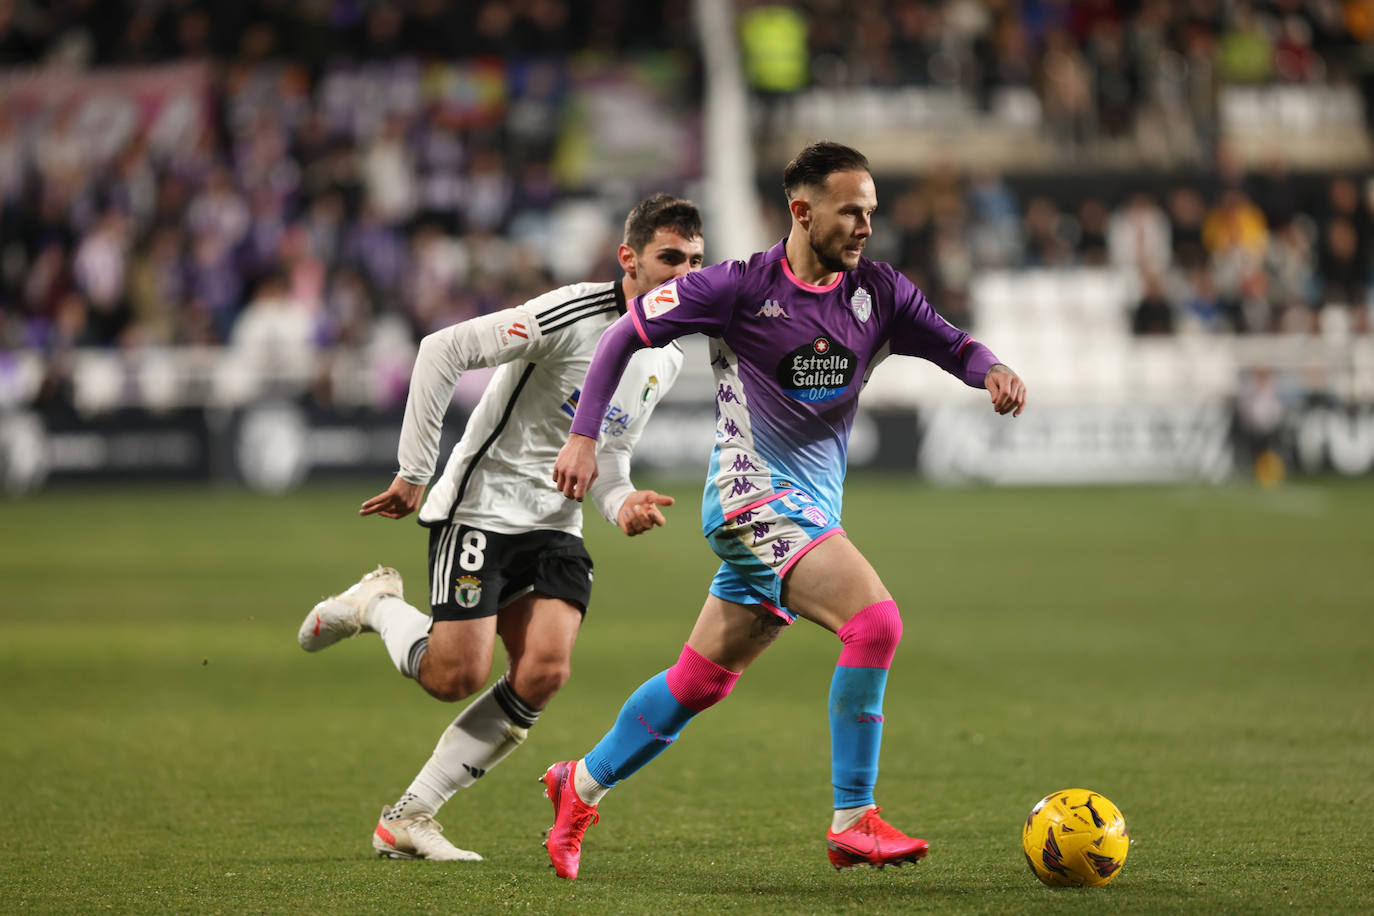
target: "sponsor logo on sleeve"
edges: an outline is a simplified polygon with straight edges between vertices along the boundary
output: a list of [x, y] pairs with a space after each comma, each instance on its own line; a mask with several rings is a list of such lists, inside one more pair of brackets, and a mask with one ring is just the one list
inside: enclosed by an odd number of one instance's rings
[[499, 352], [527, 343], [531, 336], [531, 322], [528, 316], [522, 311], [517, 311], [509, 318], [499, 321], [495, 328], [497, 348]]
[[660, 317], [678, 306], [680, 302], [676, 286], [676, 279], [644, 294], [641, 303], [646, 318], [650, 319]]
[[641, 394], [641, 404], [647, 404], [656, 396], [659, 385], [659, 381], [657, 375], [650, 375]]

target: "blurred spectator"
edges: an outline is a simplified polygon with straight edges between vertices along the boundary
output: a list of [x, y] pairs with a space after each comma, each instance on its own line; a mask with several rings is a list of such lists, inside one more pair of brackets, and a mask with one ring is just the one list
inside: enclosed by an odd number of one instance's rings
[[1328, 303], [1344, 306], [1361, 306], [1365, 303], [1371, 263], [1360, 257], [1358, 235], [1354, 224], [1343, 216], [1337, 216], [1327, 222], [1322, 235], [1320, 251], [1320, 270], [1324, 283], [1323, 296]]
[[1144, 294], [1136, 306], [1132, 316], [1132, 330], [1137, 335], [1151, 335], [1172, 334], [1175, 329], [1174, 309], [1166, 293], [1161, 277], [1151, 271], [1144, 276]]
[[[1020, 18], [1011, 11], [1004, 9], [997, 19], [991, 35], [974, 43], [981, 81], [979, 88], [980, 107], [984, 110], [990, 109], [992, 93], [998, 89], [1012, 87], [1031, 87], [1035, 74], [1035, 54], [1030, 35]], [[912, 10], [923, 9], [922, 5], [914, 2], [899, 5], [899, 10]]]
[[228, 344], [240, 368], [247, 376], [267, 382], [284, 379], [297, 379], [313, 372], [316, 325], [308, 304], [293, 297], [287, 278], [279, 273], [272, 273], [261, 282], [239, 320], [234, 325]]
[[1315, 80], [1322, 75], [1324, 68], [1312, 45], [1312, 28], [1299, 12], [1294, 11], [1283, 16], [1279, 22], [1277, 39], [1274, 49], [1273, 71], [1279, 79], [1290, 82], [1307, 82]]
[[1203, 222], [1205, 215], [1205, 205], [1201, 194], [1193, 187], [1179, 187], [1170, 192], [1168, 202], [1170, 222], [1170, 246], [1174, 259], [1181, 268], [1189, 269], [1205, 264], [1206, 252], [1203, 242]]
[[1141, 99], [1137, 66], [1130, 56], [1125, 34], [1119, 21], [1105, 17], [1094, 26], [1088, 45], [1088, 56], [1095, 92], [1096, 115], [1098, 123], [1107, 137], [1118, 137], [1127, 134], [1133, 125], [1134, 116]]
[[1179, 330], [1189, 333], [1203, 332], [1208, 333], [1217, 333], [1235, 330], [1236, 323], [1233, 316], [1227, 314], [1218, 292], [1211, 272], [1201, 267], [1196, 267], [1186, 272], [1181, 295], [1181, 313]]
[[1238, 440], [1242, 453], [1239, 457], [1242, 463], [1253, 468], [1257, 476], [1264, 477], [1265, 463], [1276, 461], [1287, 408], [1284, 399], [1279, 390], [1277, 374], [1271, 368], [1258, 368], [1244, 372], [1237, 397]]
[[1276, 309], [1270, 295], [1269, 279], [1262, 269], [1248, 268], [1240, 276], [1237, 290], [1235, 311], [1239, 318], [1238, 330], [1244, 333], [1258, 334], [1271, 332], [1277, 330], [1275, 315]]
[[173, 227], [165, 226], [156, 231], [134, 256], [130, 276], [129, 289], [133, 323], [143, 341], [155, 344], [168, 344], [181, 341], [178, 314], [186, 299], [187, 279], [183, 257], [181, 237]]
[[1047, 125], [1056, 137], [1079, 148], [1096, 133], [1090, 70], [1080, 51], [1067, 32], [1056, 29], [1047, 36], [1047, 47], [1040, 64], [1039, 85]]
[[367, 194], [367, 204], [371, 211], [380, 221], [394, 225], [405, 222], [414, 212], [418, 204], [418, 193], [414, 168], [405, 134], [405, 121], [397, 114], [387, 119], [382, 131], [373, 141], [362, 158], [362, 173]]
[[1050, 198], [1041, 196], [1028, 201], [1024, 219], [1024, 234], [1026, 242], [1026, 265], [1033, 267], [1060, 267], [1071, 266], [1074, 260], [1073, 253], [1076, 240], [1074, 228]]
[[207, 233], [193, 239], [189, 267], [189, 287], [191, 296], [208, 318], [215, 340], [222, 341], [227, 338], [230, 329], [238, 316], [244, 284], [242, 274], [234, 260], [232, 250], [218, 234]]
[[232, 172], [226, 167], [218, 166], [210, 173], [203, 190], [191, 199], [186, 215], [186, 221], [189, 229], [200, 238], [212, 237], [217, 243], [227, 249], [232, 249], [242, 241], [248, 232], [251, 222], [250, 210], [243, 196], [234, 185]]
[[72, 271], [76, 286], [88, 305], [87, 323], [95, 340], [101, 343], [114, 342], [129, 320], [130, 314], [126, 299], [127, 249], [127, 221], [123, 213], [113, 209], [105, 213], [78, 246], [73, 262]]
[[1309, 309], [1317, 303], [1320, 292], [1317, 286], [1316, 261], [1310, 236], [1309, 221], [1293, 219], [1284, 224], [1272, 235], [1265, 262], [1276, 297], [1285, 304], [1298, 304]]
[[743, 4], [737, 23], [745, 78], [752, 89], [767, 96], [794, 92], [804, 87], [808, 81], [809, 57], [807, 42], [808, 23], [805, 14], [794, 5], [757, 0]]
[[1247, 184], [1251, 198], [1265, 215], [1271, 227], [1282, 227], [1295, 217], [1301, 209], [1301, 203], [1293, 178], [1285, 161], [1280, 157], [1273, 157], [1263, 169], [1251, 176]]
[[1099, 267], [1106, 266], [1109, 262], [1109, 212], [1105, 203], [1097, 197], [1087, 197], [1080, 206], [1078, 216], [1079, 234], [1076, 250], [1077, 262], [1084, 266]]
[[1171, 266], [1174, 246], [1169, 219], [1152, 197], [1144, 192], [1131, 195], [1125, 206], [1112, 215], [1107, 231], [1107, 242], [1113, 264], [1144, 274], [1159, 276]]
[[1014, 193], [1001, 176], [991, 172], [983, 171], [974, 174], [969, 181], [968, 198], [973, 219], [971, 229], [973, 255], [981, 266], [1014, 266], [1019, 262], [1022, 245], [1018, 203]]
[[1225, 257], [1234, 252], [1256, 260], [1261, 257], [1267, 243], [1268, 229], [1264, 214], [1240, 190], [1232, 189], [1224, 192], [1218, 204], [1209, 211], [1203, 222], [1202, 237], [1204, 247], [1214, 257]]
[[1269, 78], [1274, 62], [1274, 46], [1270, 36], [1268, 19], [1257, 12], [1248, 0], [1236, 0], [1232, 6], [1229, 27], [1222, 37], [1218, 51], [1219, 64], [1223, 78], [1230, 82], [1243, 83], [1261, 83]]

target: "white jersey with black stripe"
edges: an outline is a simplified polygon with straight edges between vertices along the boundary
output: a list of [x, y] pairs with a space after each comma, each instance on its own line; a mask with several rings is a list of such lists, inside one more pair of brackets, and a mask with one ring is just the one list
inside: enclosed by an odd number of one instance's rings
[[[541, 528], [581, 535], [581, 505], [562, 496], [552, 482], [552, 469], [559, 450], [566, 440], [584, 376], [602, 332], [625, 311], [621, 282], [609, 283], [579, 283], [556, 289], [516, 307], [463, 322], [429, 335], [422, 341], [413, 372], [398, 454], [401, 478], [413, 483], [429, 483], [437, 461], [442, 420], [461, 372], [472, 367], [498, 367], [438, 479], [434, 481], [418, 518], [430, 527], [452, 521], [510, 535]], [[603, 515], [612, 522], [632, 488], [628, 474], [631, 453], [654, 406], [675, 381], [683, 363], [681, 348], [672, 346], [635, 353], [606, 412], [598, 445], [599, 476], [589, 495]]]

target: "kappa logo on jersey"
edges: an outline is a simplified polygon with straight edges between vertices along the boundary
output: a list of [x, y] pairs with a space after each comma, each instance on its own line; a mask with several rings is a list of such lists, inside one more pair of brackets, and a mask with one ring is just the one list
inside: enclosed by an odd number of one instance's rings
[[858, 359], [853, 351], [826, 337], [817, 337], [813, 341], [786, 354], [776, 367], [775, 378], [788, 396], [796, 400], [815, 403], [831, 400], [842, 395], [855, 376], [858, 368]]
[[871, 314], [873, 301], [871, 295], [860, 286], [851, 297], [849, 305], [855, 316], [862, 323], [866, 323]]
[[641, 301], [643, 310], [646, 318], [654, 318], [662, 316], [678, 306], [680, 302], [676, 286], [676, 279], [645, 294]]
[[514, 316], [506, 320], [498, 322], [495, 328], [498, 351], [504, 351], [528, 342], [531, 335], [531, 322], [528, 316], [522, 311], [517, 311]]
[[459, 605], [465, 608], [471, 608], [477, 605], [481, 597], [481, 582], [480, 578], [468, 575], [457, 577], [455, 588], [455, 599]]
[[778, 300], [774, 299], [767, 299], [756, 313], [756, 317], [779, 318], [790, 319], [790, 317]]

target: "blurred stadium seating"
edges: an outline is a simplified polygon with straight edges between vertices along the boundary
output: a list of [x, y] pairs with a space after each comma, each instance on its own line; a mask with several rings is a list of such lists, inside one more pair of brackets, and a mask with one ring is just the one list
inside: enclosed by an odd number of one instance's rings
[[[316, 433], [347, 415], [367, 444], [348, 462], [346, 437], [324, 435], [274, 479], [288, 486], [327, 458], [341, 469], [388, 465], [386, 430], [402, 403], [415, 341], [434, 328], [516, 303], [560, 281], [614, 277], [619, 214], [649, 190], [682, 192], [707, 204], [710, 259], [746, 254], [745, 242], [714, 245], [741, 221], [722, 206], [718, 151], [732, 122], [711, 118], [723, 98], [748, 98], [734, 162], [749, 161], [756, 197], [729, 201], [762, 223], [749, 246], [782, 236], [779, 168], [804, 141], [829, 135], [871, 155], [883, 204], [870, 252], [907, 272], [951, 321], [975, 331], [1027, 377], [1037, 407], [1014, 434], [957, 423], [966, 442], [1003, 456], [1002, 472], [965, 464], [967, 475], [997, 479], [1107, 479], [1152, 428], [1165, 459], [1204, 416], [1222, 418], [1175, 476], [1215, 478], [1232, 457], [1277, 449], [1289, 465], [1330, 469], [1342, 444], [1374, 437], [1374, 146], [1374, 3], [1369, 0], [822, 0], [785, 4], [754, 0], [523, 0], [208, 4], [189, 0], [0, 0], [0, 476], [15, 490], [80, 470], [120, 469], [110, 442], [83, 451], [82, 435], [195, 413], [195, 433], [185, 445], [148, 454], [195, 454], [189, 473], [220, 476], [216, 430], [240, 429], [254, 406], [290, 404]], [[867, 399], [874, 410], [928, 411], [919, 428], [929, 441], [937, 411], [973, 410], [973, 396], [914, 366], [883, 366]], [[701, 436], [700, 389], [690, 378], [681, 385], [678, 425]], [[732, 69], [707, 64], [703, 48], [739, 56], [742, 78], [722, 88]], [[1039, 472], [1022, 461], [1030, 441], [1071, 443], [1050, 449]], [[1082, 441], [1105, 443], [1094, 470], [1082, 463]], [[1339, 465], [1361, 474], [1374, 467], [1372, 452]], [[480, 376], [458, 395], [470, 404]]]

